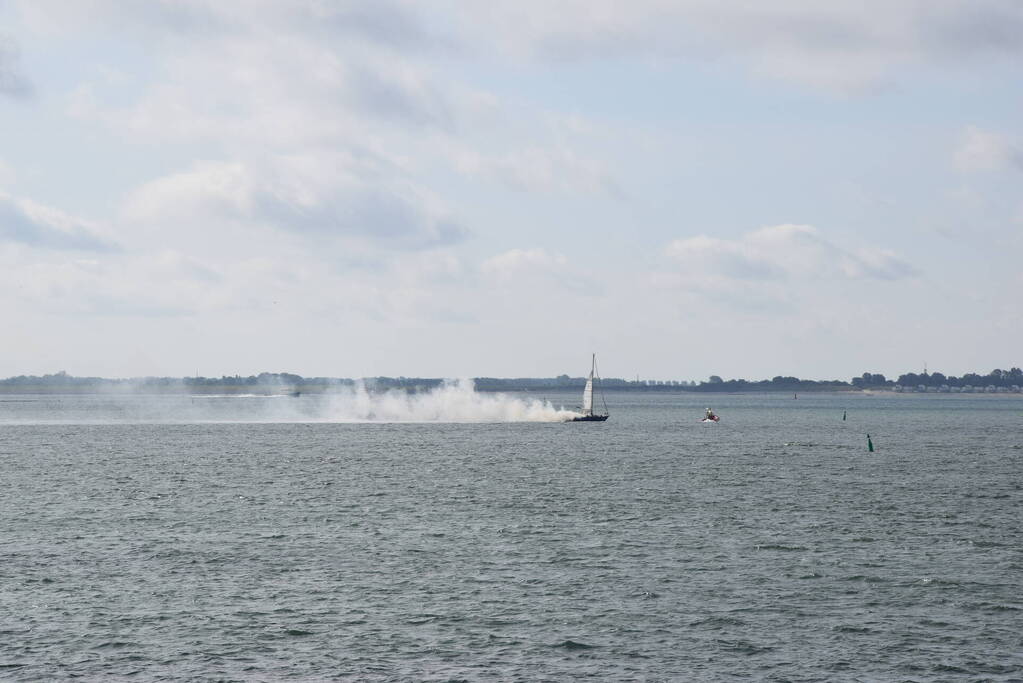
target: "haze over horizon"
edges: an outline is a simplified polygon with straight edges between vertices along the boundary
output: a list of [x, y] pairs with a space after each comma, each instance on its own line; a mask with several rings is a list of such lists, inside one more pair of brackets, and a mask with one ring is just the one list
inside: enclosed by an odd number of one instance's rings
[[867, 371], [893, 376], [927, 367], [952, 376], [1020, 365], [1023, 236], [1023, 91], [1018, 88], [1023, 6], [1006, 0], [873, 2], [781, 0], [751, 10], [746, 3], [681, 0], [519, 2], [498, 5], [450, 2], [273, 2], [8, 0], [0, 3], [0, 307], [4, 321], [0, 377], [65, 371], [78, 376], [213, 376], [285, 371], [307, 376], [532, 377], [585, 374], [595, 351], [604, 377], [675, 379], [796, 377], [846, 380]]

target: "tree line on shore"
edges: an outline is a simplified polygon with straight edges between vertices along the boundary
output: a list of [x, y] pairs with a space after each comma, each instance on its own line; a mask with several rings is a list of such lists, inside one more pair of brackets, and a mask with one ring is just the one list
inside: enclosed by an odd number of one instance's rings
[[[262, 393], [303, 390], [324, 391], [339, 387], [350, 387], [359, 382], [372, 389], [418, 391], [429, 390], [446, 382], [438, 378], [376, 377], [359, 379], [320, 377], [307, 378], [293, 373], [263, 373], [248, 376], [194, 377], [148, 377], [125, 379], [74, 376], [62, 371], [41, 376], [18, 376], [0, 380], [0, 388], [6, 391], [30, 391], [34, 389], [47, 392], [105, 390], [168, 391], [207, 391], [219, 389]], [[963, 387], [967, 386], [1008, 388], [1023, 386], [1023, 371], [1016, 366], [1008, 370], [996, 369], [985, 375], [970, 373], [957, 377], [939, 373], [904, 373], [894, 381], [881, 374], [867, 372], [850, 380], [810, 380], [784, 375], [757, 381], [742, 379], [725, 379], [713, 374], [705, 381], [601, 379], [601, 387], [606, 390], [725, 392], [774, 391], [842, 391], [872, 389]], [[549, 391], [582, 389], [586, 378], [561, 375], [553, 378], [474, 378], [475, 387], [481, 391]]]
[[934, 388], [945, 386], [961, 388], [966, 386], [979, 387], [993, 386], [1003, 388], [1015, 386], [1023, 386], [1023, 371], [1018, 367], [1012, 367], [1009, 371], [996, 369], [985, 375], [974, 373], [967, 373], [959, 377], [938, 372], [908, 373], [900, 375], [897, 380], [887, 380], [884, 375], [867, 373], [852, 379], [852, 385], [858, 388], [872, 388], [917, 387], [922, 386]]

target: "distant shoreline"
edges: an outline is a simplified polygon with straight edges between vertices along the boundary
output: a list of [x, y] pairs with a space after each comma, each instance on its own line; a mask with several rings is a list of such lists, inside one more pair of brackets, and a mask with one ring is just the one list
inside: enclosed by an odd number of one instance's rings
[[[371, 392], [402, 391], [409, 393], [421, 393], [466, 380], [457, 378], [391, 377], [381, 376], [364, 378], [308, 377], [286, 372], [214, 377], [142, 377], [126, 378], [78, 377], [62, 372], [40, 376], [19, 376], [0, 379], [0, 395], [30, 394], [69, 395], [79, 394], [236, 395], [272, 396], [333, 393], [362, 387]], [[958, 377], [947, 377], [941, 373], [905, 374], [892, 381], [883, 375], [867, 373], [848, 382], [841, 380], [812, 380], [784, 375], [762, 380], [724, 379], [715, 375], [702, 382], [601, 378], [598, 386], [606, 393], [623, 392], [677, 394], [790, 394], [853, 393], [885, 395], [912, 394], [987, 395], [1022, 394], [1023, 370], [1014, 366], [1010, 371], [996, 370], [984, 376], [971, 373]], [[588, 379], [564, 374], [556, 377], [471, 378], [476, 391], [486, 393], [517, 392], [539, 394], [582, 391]]]
[[[299, 385], [278, 388], [241, 385], [193, 386], [157, 386], [125, 382], [109, 385], [0, 385], [0, 396], [34, 395], [39, 396], [103, 395], [118, 396], [142, 395], [159, 396], [196, 396], [281, 397], [323, 395], [351, 391], [356, 384], [312, 385]], [[826, 387], [797, 390], [771, 389], [717, 390], [697, 387], [655, 386], [614, 386], [602, 388], [607, 393], [631, 393], [677, 395], [793, 395], [797, 397], [802, 395], [851, 394], [888, 397], [925, 395], [942, 397], [965, 396], [1018, 396], [1023, 397], [1023, 393], [1009, 390], [1001, 391], [947, 392], [931, 391], [899, 391], [888, 389], [862, 389], [854, 387]], [[524, 393], [539, 395], [577, 392], [582, 386], [559, 385], [546, 387], [509, 386], [498, 388], [476, 386], [479, 393]], [[404, 386], [374, 386], [368, 383], [366, 388], [371, 392], [404, 391], [411, 393], [420, 393], [436, 389], [440, 384]]]

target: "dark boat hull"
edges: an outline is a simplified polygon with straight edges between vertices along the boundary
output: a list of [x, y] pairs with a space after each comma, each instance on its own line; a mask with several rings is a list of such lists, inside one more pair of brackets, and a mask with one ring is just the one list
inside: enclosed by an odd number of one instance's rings
[[606, 421], [609, 417], [609, 415], [583, 415], [585, 416], [574, 417], [571, 421], [577, 422], [600, 421]]

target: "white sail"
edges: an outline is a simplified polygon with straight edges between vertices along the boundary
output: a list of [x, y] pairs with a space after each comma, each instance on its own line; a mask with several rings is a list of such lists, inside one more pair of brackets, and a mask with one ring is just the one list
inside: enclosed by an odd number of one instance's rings
[[[586, 382], [583, 394], [583, 401], [581, 411], [582, 414], [572, 418], [572, 422], [603, 422], [609, 419], [605, 403], [604, 407], [604, 412], [600, 414], [594, 412], [594, 400], [593, 393], [595, 380], [599, 390], [599, 377], [596, 366], [595, 353], [592, 358], [591, 370]], [[603, 402], [603, 393], [601, 393], [601, 399]]]

